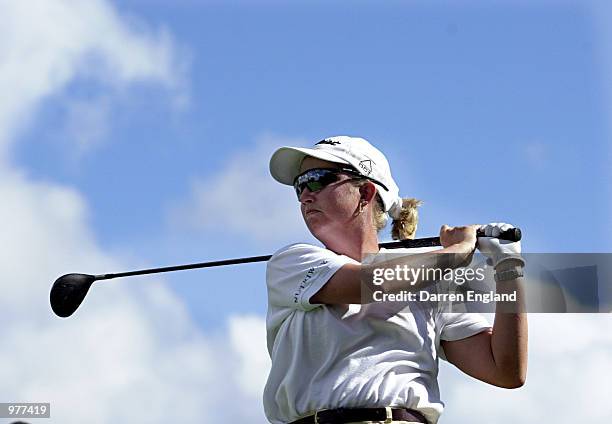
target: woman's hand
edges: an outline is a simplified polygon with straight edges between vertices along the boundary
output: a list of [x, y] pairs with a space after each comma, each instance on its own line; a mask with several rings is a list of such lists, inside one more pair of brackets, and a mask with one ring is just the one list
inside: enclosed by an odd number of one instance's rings
[[441, 243], [444, 248], [459, 244], [463, 244], [472, 252], [475, 248], [477, 239], [476, 236], [476, 232], [479, 227], [478, 225], [474, 225], [454, 227], [443, 225], [440, 230], [440, 239]]
[[471, 262], [473, 254], [475, 250], [477, 241], [476, 232], [479, 227], [478, 225], [474, 225], [454, 227], [443, 225], [440, 231], [440, 240], [443, 247], [452, 256], [448, 258], [453, 267], [461, 267], [466, 266]]

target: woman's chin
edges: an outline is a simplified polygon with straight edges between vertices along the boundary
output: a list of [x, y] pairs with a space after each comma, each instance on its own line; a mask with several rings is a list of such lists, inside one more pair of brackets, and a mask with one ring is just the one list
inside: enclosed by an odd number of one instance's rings
[[305, 223], [309, 230], [315, 237], [319, 238], [317, 234], [323, 234], [324, 232], [325, 222], [322, 218], [322, 214], [317, 213], [313, 213], [305, 217]]

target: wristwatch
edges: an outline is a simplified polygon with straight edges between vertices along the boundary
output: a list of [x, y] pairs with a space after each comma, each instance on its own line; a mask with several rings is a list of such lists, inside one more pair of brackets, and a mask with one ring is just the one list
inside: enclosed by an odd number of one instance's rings
[[495, 272], [494, 277], [495, 281], [498, 282], [513, 280], [524, 276], [523, 268], [519, 266], [503, 271]]

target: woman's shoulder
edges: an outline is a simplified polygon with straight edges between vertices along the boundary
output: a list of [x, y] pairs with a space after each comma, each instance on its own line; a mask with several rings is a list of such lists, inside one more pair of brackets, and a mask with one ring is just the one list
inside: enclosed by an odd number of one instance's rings
[[319, 254], [330, 255], [328, 254], [336, 255], [335, 253], [321, 246], [317, 246], [309, 243], [303, 242], [297, 242], [282, 247], [274, 252], [270, 260], [274, 260], [280, 257], [293, 256], [297, 256]]

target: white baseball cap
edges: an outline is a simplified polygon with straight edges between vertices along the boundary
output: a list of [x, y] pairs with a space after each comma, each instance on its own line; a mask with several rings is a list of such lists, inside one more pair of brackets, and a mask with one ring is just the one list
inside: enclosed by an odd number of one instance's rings
[[399, 196], [399, 189], [391, 174], [389, 164], [384, 154], [363, 138], [346, 136], [333, 136], [318, 142], [311, 148], [294, 147], [284, 146], [275, 151], [270, 160], [270, 171], [273, 177], [282, 184], [293, 185], [294, 180], [300, 173], [300, 167], [304, 158], [308, 156], [335, 163], [349, 165], [362, 175], [378, 182], [377, 187], [385, 209], [392, 217], [397, 218], [401, 212], [402, 200]]

